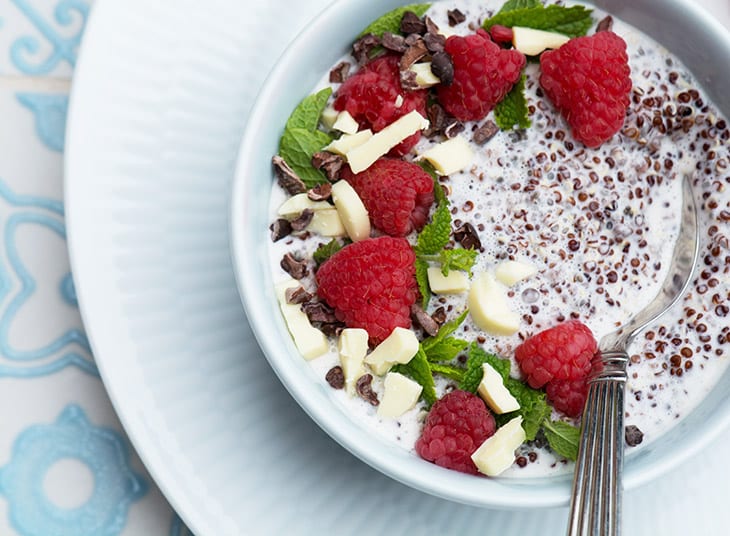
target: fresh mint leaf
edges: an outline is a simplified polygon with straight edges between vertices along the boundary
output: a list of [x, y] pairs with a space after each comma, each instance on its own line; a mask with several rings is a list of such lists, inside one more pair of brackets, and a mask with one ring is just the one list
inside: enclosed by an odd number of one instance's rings
[[430, 363], [439, 362], [447, 362], [452, 360], [467, 348], [469, 343], [467, 341], [453, 337], [447, 337], [436, 344], [430, 347], [426, 353], [428, 359]]
[[450, 335], [462, 324], [468, 313], [467, 309], [456, 318], [444, 323], [435, 336], [426, 338], [422, 343], [421, 346], [425, 353], [429, 362], [446, 362], [452, 360], [468, 346], [468, 342], [451, 336]]
[[423, 309], [426, 309], [431, 297], [431, 292], [427, 274], [429, 266], [427, 262], [417, 258], [415, 262], [415, 269], [417, 285], [422, 298], [421, 305]]
[[502, 101], [497, 104], [494, 110], [495, 123], [503, 130], [511, 130], [516, 126], [520, 129], [528, 128], [531, 124], [528, 113], [528, 107], [525, 95], [525, 87], [526, 75], [523, 74], [520, 79]]
[[454, 333], [463, 322], [468, 314], [468, 309], [462, 312], [458, 317], [444, 323], [439, 329], [436, 335], [428, 338], [423, 341], [423, 347], [427, 352], [432, 348], [449, 336]]
[[430, 365], [423, 350], [420, 347], [418, 352], [408, 363], [395, 365], [391, 370], [408, 376], [421, 385], [423, 390], [421, 395], [429, 406], [433, 404], [437, 398], [434, 381]]
[[332, 93], [332, 89], [328, 87], [314, 94], [305, 97], [294, 110], [287, 121], [285, 129], [292, 129], [299, 128], [312, 131], [317, 129], [321, 115], [327, 104], [328, 100]]
[[333, 139], [327, 134], [318, 130], [311, 131], [304, 128], [286, 128], [280, 141], [279, 154], [309, 188], [327, 182], [325, 175], [319, 170], [315, 169], [311, 163], [312, 155], [330, 143]]
[[588, 9], [583, 6], [574, 6], [570, 7], [551, 5], [546, 7], [540, 6], [526, 7], [498, 13], [483, 23], [484, 29], [488, 31], [492, 26], [497, 24], [508, 27], [519, 26], [559, 33], [572, 37], [584, 36], [593, 23], [591, 16], [592, 10]]
[[431, 222], [424, 227], [418, 236], [415, 250], [417, 255], [434, 255], [439, 253], [448, 243], [451, 232], [451, 215], [447, 203], [440, 203], [433, 215]]
[[507, 378], [505, 381], [505, 386], [516, 399], [520, 405], [520, 409], [514, 412], [499, 417], [498, 424], [504, 424], [501, 420], [507, 422], [516, 415], [521, 415], [523, 418], [522, 426], [526, 434], [526, 440], [533, 440], [543, 424], [551, 415], [551, 409], [546, 400], [546, 396], [544, 392], [532, 388], [520, 381], [513, 378]]
[[519, 9], [530, 8], [535, 7], [542, 6], [542, 0], [508, 0], [502, 7], [498, 13], [502, 13]]
[[457, 248], [458, 249], [443, 250], [440, 255], [441, 270], [444, 276], [448, 276], [450, 270], [459, 270], [467, 272], [471, 276], [471, 270], [476, 260], [477, 255], [477, 251], [473, 249], [469, 249]]
[[337, 239], [333, 238], [330, 242], [321, 244], [313, 253], [313, 258], [317, 265], [319, 266], [342, 248], [342, 246]]
[[368, 34], [373, 34], [378, 37], [382, 37], [383, 33], [388, 32], [396, 34], [400, 34], [400, 28], [401, 20], [405, 12], [412, 11], [419, 17], [423, 16], [431, 4], [411, 4], [394, 9], [386, 13], [368, 25], [358, 36], [358, 38]]
[[463, 368], [456, 367], [451, 365], [447, 365], [435, 363], [430, 363], [430, 366], [433, 373], [437, 373], [458, 382], [462, 381], [465, 371]]
[[557, 454], [575, 462], [577, 458], [580, 439], [580, 429], [570, 424], [563, 421], [552, 421], [547, 418], [543, 424], [543, 429], [549, 445], [552, 450]]
[[509, 379], [510, 365], [510, 360], [501, 358], [494, 354], [487, 353], [474, 341], [469, 347], [466, 367], [467, 369], [459, 388], [471, 392], [476, 392], [483, 375], [482, 365], [487, 362], [502, 376], [503, 380]]

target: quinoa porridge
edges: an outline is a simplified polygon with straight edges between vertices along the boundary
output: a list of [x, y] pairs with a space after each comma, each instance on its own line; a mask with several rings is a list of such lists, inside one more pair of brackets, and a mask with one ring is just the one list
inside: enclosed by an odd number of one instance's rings
[[[492, 112], [477, 120], [442, 119], [429, 108], [429, 124], [414, 147], [401, 158], [412, 161], [443, 142], [458, 137], [468, 142], [470, 157], [466, 166], [435, 178], [447, 197], [451, 231], [446, 248], [474, 249], [477, 253], [470, 268], [472, 289], [479, 274], [491, 272], [509, 260], [530, 268], [530, 275], [499, 287], [519, 326], [513, 334], [494, 334], [481, 328], [469, 313], [452, 336], [511, 362], [510, 377], [524, 379], [514, 350], [535, 334], [574, 319], [589, 327], [596, 340], [618, 327], [652, 300], [662, 284], [678, 232], [683, 178], [690, 179], [700, 213], [700, 263], [688, 293], [662, 320], [639, 335], [631, 346], [626, 393], [627, 444], [636, 450], [656, 439], [697, 405], [727, 367], [730, 350], [730, 128], [686, 67], [659, 44], [616, 18], [610, 20], [611, 30], [626, 42], [631, 84], [626, 115], [617, 133], [593, 149], [576, 139], [566, 121], [540, 85], [541, 62], [524, 62], [524, 93], [530, 127], [504, 130], [494, 125]], [[355, 386], [345, 386], [338, 340], [345, 325], [333, 318], [332, 308], [317, 295], [315, 251], [333, 239], [309, 228], [311, 212], [281, 214], [280, 207], [291, 197], [280, 181], [273, 186], [270, 208], [274, 239], [269, 248], [275, 282], [294, 279], [305, 288], [298, 298], [286, 297], [305, 312], [312, 325], [326, 334], [327, 351], [309, 361], [320, 381], [331, 384], [333, 404], [382, 437], [413, 451], [422, 432], [430, 404], [421, 396], [412, 408], [395, 417], [380, 415], [376, 404], [384, 397], [384, 377], [365, 365]], [[503, 0], [466, 0], [434, 3], [420, 17], [445, 35], [471, 35], [502, 8]], [[564, 451], [557, 454], [542, 431], [518, 447], [504, 475], [518, 477], [570, 470]], [[423, 312], [438, 324], [453, 320], [472, 305], [469, 288], [459, 293], [432, 294]], [[439, 373], [438, 365], [432, 370], [437, 399], [458, 387], [457, 371], [468, 367], [466, 347]], [[327, 104], [330, 109], [343, 81], [363, 67], [349, 54], [311, 92], [332, 88]], [[310, 199], [329, 203], [329, 184], [340, 178], [335, 170], [323, 191], [319, 187]], [[423, 318], [414, 320], [411, 328], [421, 344], [429, 337]], [[606, 14], [592, 7], [590, 36], [599, 24], [609, 24]], [[553, 409], [551, 418], [576, 427], [580, 420]], [[405, 236], [413, 246], [418, 242], [418, 228]], [[344, 237], [335, 237], [339, 248], [348, 246]], [[319, 126], [334, 139], [335, 129]], [[433, 219], [439, 196], [429, 211]], [[431, 49], [419, 61], [434, 55]], [[372, 236], [384, 234], [373, 227]]]

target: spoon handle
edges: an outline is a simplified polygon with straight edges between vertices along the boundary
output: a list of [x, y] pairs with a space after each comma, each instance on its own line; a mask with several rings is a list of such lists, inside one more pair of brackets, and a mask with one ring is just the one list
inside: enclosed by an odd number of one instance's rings
[[628, 355], [623, 348], [599, 352], [595, 361], [594, 371], [590, 377], [588, 395], [582, 419], [582, 431], [573, 483], [568, 536], [619, 536], [621, 529], [621, 481], [624, 446], [624, 393], [627, 376], [626, 370]]

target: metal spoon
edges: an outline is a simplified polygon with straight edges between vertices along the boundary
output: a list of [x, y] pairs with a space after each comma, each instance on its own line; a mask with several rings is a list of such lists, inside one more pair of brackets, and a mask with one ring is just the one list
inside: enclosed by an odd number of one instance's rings
[[637, 314], [625, 325], [601, 339], [589, 380], [589, 391], [582, 419], [582, 430], [572, 489], [568, 535], [617, 536], [621, 529], [621, 498], [624, 443], [624, 392], [627, 379], [628, 347], [636, 335], [655, 321], [677, 302], [689, 286], [699, 253], [699, 234], [697, 210], [689, 179], [684, 178], [681, 225], [667, 276], [658, 294], [650, 304]]

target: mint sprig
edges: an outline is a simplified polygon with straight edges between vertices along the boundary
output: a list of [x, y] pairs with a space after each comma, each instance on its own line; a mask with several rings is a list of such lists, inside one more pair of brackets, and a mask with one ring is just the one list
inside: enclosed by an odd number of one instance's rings
[[494, 354], [488, 353], [481, 348], [477, 343], [473, 342], [469, 346], [467, 357], [466, 372], [462, 381], [459, 386], [460, 389], [474, 393], [476, 393], [483, 376], [482, 364], [486, 363], [490, 364], [502, 377], [503, 381], [509, 377], [510, 367], [510, 361]]
[[285, 127], [286, 129], [301, 128], [309, 131], [313, 131], [317, 129], [321, 115], [327, 104], [328, 100], [332, 93], [332, 88], [325, 88], [318, 92], [308, 96], [303, 99], [294, 110], [287, 121]]
[[419, 17], [423, 16], [429, 8], [431, 4], [427, 3], [425, 4], [411, 4], [399, 7], [383, 15], [369, 24], [358, 36], [358, 38], [368, 34], [372, 34], [378, 37], [382, 37], [385, 32], [389, 32], [395, 34], [400, 33], [400, 28], [401, 20], [405, 12], [412, 11]]
[[542, 0], [508, 0], [501, 8], [498, 13], [502, 13], [519, 9], [530, 8], [535, 7], [542, 6]]
[[[452, 360], [468, 346], [468, 342], [458, 338], [451, 336], [455, 331], [463, 323], [468, 313], [467, 309], [456, 318], [443, 324], [439, 329], [435, 336], [426, 338], [420, 345], [426, 355], [428, 360], [432, 364], [442, 362], [448, 362]], [[461, 383], [462, 379], [460, 376], [459, 380]]]
[[332, 92], [332, 88], [325, 88], [319, 92], [304, 98], [294, 110], [287, 121], [279, 146], [279, 154], [309, 188], [328, 181], [323, 173], [312, 166], [311, 161], [312, 155], [330, 143], [332, 139], [329, 135], [317, 129], [320, 117]]
[[[456, 249], [445, 249], [449, 242], [451, 234], [451, 213], [448, 205], [448, 201], [444, 196], [435, 210], [430, 223], [425, 226], [418, 236], [414, 250], [416, 254], [416, 279], [422, 298], [422, 307], [427, 308], [431, 293], [427, 275], [429, 262], [440, 263], [443, 275], [448, 275], [450, 269], [464, 270], [471, 274], [471, 269], [475, 263], [477, 254], [476, 250]], [[440, 185], [435, 185], [440, 191]]]
[[418, 236], [415, 251], [417, 255], [434, 255], [439, 253], [448, 243], [451, 232], [451, 215], [447, 203], [440, 203], [434, 213], [431, 222], [424, 227]]
[[520, 129], [530, 128], [531, 122], [529, 118], [527, 101], [525, 95], [525, 89], [526, 75], [523, 74], [520, 79], [502, 101], [497, 104], [494, 110], [495, 123], [503, 130], [510, 130], [516, 127]]
[[551, 421], [549, 418], [544, 420], [542, 427], [551, 449], [559, 455], [571, 460], [575, 461], [577, 458], [580, 439], [580, 429], [568, 423], [561, 421]]
[[508, 27], [519, 26], [559, 33], [572, 37], [584, 36], [593, 23], [591, 16], [592, 11], [582, 6], [571, 6], [571, 7], [552, 5], [545, 7], [541, 5], [535, 5], [531, 7], [525, 7], [499, 12], [489, 19], [484, 21], [483, 28], [487, 31], [496, 24]]

